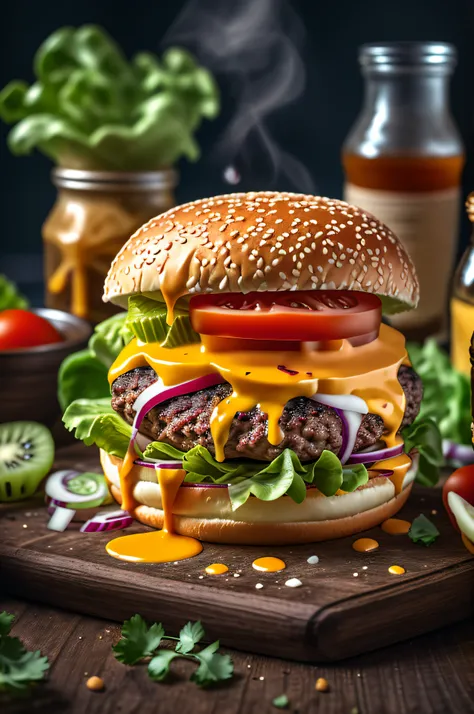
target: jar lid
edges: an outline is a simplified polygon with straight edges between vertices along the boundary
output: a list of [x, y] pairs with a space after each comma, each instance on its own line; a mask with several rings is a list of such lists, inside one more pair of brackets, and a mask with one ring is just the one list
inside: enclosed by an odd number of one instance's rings
[[414, 42], [405, 41], [401, 42], [371, 43], [362, 45], [359, 49], [359, 62], [363, 68], [381, 72], [412, 71], [416, 69], [431, 73], [449, 73], [454, 69], [457, 59], [457, 52], [455, 46], [449, 43], [439, 42]]
[[173, 168], [153, 171], [142, 171], [138, 172], [86, 170], [70, 169], [57, 167], [52, 170], [52, 181], [57, 187], [88, 191], [133, 192], [160, 191], [174, 188], [177, 184], [178, 174]]

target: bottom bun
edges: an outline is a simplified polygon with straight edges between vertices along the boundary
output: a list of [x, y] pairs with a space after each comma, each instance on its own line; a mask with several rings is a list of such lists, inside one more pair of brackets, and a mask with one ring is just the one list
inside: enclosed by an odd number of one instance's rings
[[[412, 481], [407, 477], [407, 486], [396, 496], [394, 484], [386, 477], [375, 477], [354, 492], [330, 497], [325, 496], [315, 488], [309, 488], [304, 503], [296, 504], [288, 495], [273, 501], [261, 501], [252, 495], [244, 505], [232, 512], [227, 486], [195, 484], [185, 484], [180, 488], [173, 507], [174, 526], [177, 533], [197, 538], [202, 541], [217, 543], [257, 545], [278, 545], [307, 543], [344, 537], [370, 529], [396, 514], [405, 503], [412, 488]], [[161, 494], [154, 468], [135, 465], [130, 476], [135, 483], [134, 498], [138, 504], [131, 514], [145, 525], [160, 529], [163, 524], [163, 511], [161, 507]], [[122, 460], [101, 450], [101, 463], [113, 497], [121, 504], [119, 472]]]

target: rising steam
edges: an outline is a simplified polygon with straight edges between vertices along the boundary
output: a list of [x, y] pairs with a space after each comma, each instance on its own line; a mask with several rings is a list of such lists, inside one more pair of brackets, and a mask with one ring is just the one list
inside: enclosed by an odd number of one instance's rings
[[275, 174], [286, 177], [292, 188], [302, 192], [315, 193], [310, 174], [300, 161], [280, 148], [272, 137], [266, 125], [268, 117], [282, 107], [294, 101], [303, 93], [305, 85], [305, 67], [296, 47], [301, 46], [304, 33], [299, 19], [285, 0], [189, 0], [165, 37], [165, 44], [180, 44], [193, 49], [202, 61], [229, 86], [237, 101], [237, 111], [217, 143], [216, 150], [232, 171], [236, 158], [252, 141], [258, 140], [270, 159]]

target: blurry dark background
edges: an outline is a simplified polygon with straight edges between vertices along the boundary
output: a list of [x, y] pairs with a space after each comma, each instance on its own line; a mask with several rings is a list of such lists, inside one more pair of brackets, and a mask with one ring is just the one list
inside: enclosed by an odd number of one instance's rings
[[[306, 35], [300, 48], [307, 72], [305, 91], [295, 103], [276, 112], [268, 122], [272, 137], [284, 150], [292, 153], [306, 165], [318, 193], [339, 197], [342, 190], [341, 145], [361, 106], [362, 82], [357, 61], [357, 46], [364, 42], [390, 40], [435, 40], [453, 42], [458, 49], [459, 61], [452, 83], [452, 110], [466, 146], [467, 162], [464, 177], [463, 195], [474, 189], [474, 4], [471, 0], [375, 0], [324, 2], [317, 0], [292, 0], [291, 5], [300, 17]], [[185, 3], [181, 0], [171, 2], [144, 0], [78, 0], [72, 2], [16, 0], [5, 5], [2, 11], [2, 41], [0, 45], [0, 87], [15, 77], [32, 82], [32, 61], [34, 53], [43, 40], [59, 26], [96, 23], [104, 26], [129, 56], [140, 50], [163, 51], [162, 39]], [[0, 124], [0, 192], [2, 223], [0, 238], [0, 270], [19, 282], [36, 303], [41, 300], [41, 225], [56, 198], [50, 181], [51, 162], [38, 154], [27, 157], [13, 157], [6, 146], [7, 126]], [[197, 164], [181, 162], [177, 202], [234, 190], [223, 180], [224, 162], [212, 149], [234, 110], [233, 98], [224, 77], [217, 76], [223, 97], [223, 112], [220, 120], [204, 123], [198, 134], [203, 156]], [[283, 177], [274, 174], [261, 152], [249, 149], [237, 191], [257, 188], [298, 189]], [[463, 211], [459, 251], [468, 240], [469, 226]], [[233, 0], [215, 0], [219, 6]]]

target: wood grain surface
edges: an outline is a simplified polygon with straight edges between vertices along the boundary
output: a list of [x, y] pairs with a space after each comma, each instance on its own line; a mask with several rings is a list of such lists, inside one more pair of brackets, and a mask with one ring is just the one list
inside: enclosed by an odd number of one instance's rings
[[[255, 655], [229, 651], [236, 671], [233, 679], [215, 689], [201, 690], [188, 680], [192, 670], [182, 661], [173, 662], [173, 674], [168, 682], [161, 684], [150, 682], [143, 666], [126, 667], [115, 660], [111, 648], [119, 638], [119, 627], [114, 623], [8, 599], [0, 595], [0, 610], [6, 609], [18, 616], [12, 632], [23, 639], [30, 649], [39, 649], [48, 656], [52, 665], [47, 682], [33, 687], [28, 697], [19, 699], [0, 693], [0, 711], [5, 714], [274, 714], [279, 710], [272, 706], [273, 698], [285, 693], [291, 702], [286, 710], [290, 714], [446, 714], [474, 714], [474, 626], [472, 622], [459, 624], [397, 645], [336, 664], [313, 666]], [[105, 690], [100, 693], [89, 692], [84, 683], [91, 674], [104, 678]], [[325, 694], [314, 690], [317, 677], [326, 677], [331, 689]]]
[[[265, 547], [222, 546], [206, 544], [202, 554], [190, 560], [161, 565], [137, 565], [114, 560], [106, 554], [104, 545], [114, 535], [109, 533], [81, 534], [78, 529], [56, 534], [46, 529], [47, 514], [41, 502], [1, 507], [0, 513], [0, 580], [11, 594], [80, 612], [121, 621], [138, 611], [147, 618], [160, 619], [174, 633], [186, 619], [202, 619], [210, 637], [220, 637], [225, 644], [240, 649], [304, 661], [331, 661], [361, 653], [417, 635], [470, 616], [474, 599], [474, 560], [465, 549], [446, 516], [438, 490], [416, 489], [401, 515], [411, 520], [422, 511], [436, 523], [442, 535], [431, 548], [413, 544], [407, 536], [393, 537], [376, 528], [366, 533], [380, 542], [379, 550], [369, 554], [357, 554], [351, 547], [354, 538], [303, 546]], [[63, 451], [58, 467], [90, 468], [96, 452], [76, 447]], [[288, 564], [283, 573], [261, 574], [251, 568], [254, 558], [265, 555], [278, 555]], [[212, 562], [225, 562], [231, 571], [224, 576], [206, 576], [203, 569]], [[403, 565], [407, 572], [400, 577], [389, 574], [388, 567], [393, 564]], [[285, 586], [285, 580], [298, 577], [304, 585], [294, 589]], [[316, 553], [321, 561], [316, 565], [308, 565], [307, 557]], [[143, 526], [135, 526], [126, 532], [146, 531]]]

